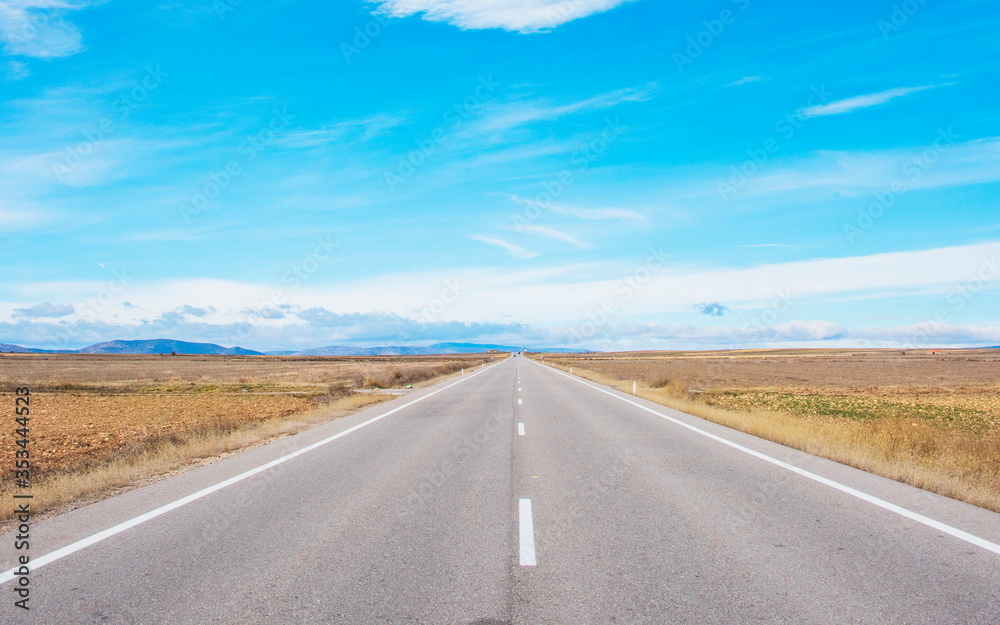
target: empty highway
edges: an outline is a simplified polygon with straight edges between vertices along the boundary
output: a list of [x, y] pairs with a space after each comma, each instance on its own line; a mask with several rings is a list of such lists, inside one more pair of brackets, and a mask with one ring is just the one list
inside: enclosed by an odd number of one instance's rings
[[[933, 624], [1000, 623], [1000, 515], [752, 437], [597, 385], [519, 356], [310, 430], [32, 525], [31, 611], [14, 608], [15, 593], [4, 592], [0, 623], [105, 623], [570, 624], [769, 623]], [[15, 568], [14, 533], [2, 536], [2, 571]], [[9, 570], [2, 589], [14, 589]]]

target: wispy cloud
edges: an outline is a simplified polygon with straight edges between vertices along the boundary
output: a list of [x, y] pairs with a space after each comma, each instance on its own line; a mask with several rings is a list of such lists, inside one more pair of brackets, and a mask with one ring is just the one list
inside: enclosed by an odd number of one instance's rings
[[285, 147], [298, 148], [315, 147], [340, 142], [346, 139], [356, 139], [362, 141], [366, 141], [385, 134], [392, 129], [407, 123], [405, 118], [398, 116], [379, 114], [357, 119], [340, 121], [317, 129], [292, 131], [284, 135], [277, 143]]
[[496, 109], [490, 114], [485, 116], [475, 127], [475, 132], [508, 130], [522, 125], [558, 119], [570, 115], [613, 108], [621, 104], [633, 102], [642, 102], [650, 99], [659, 88], [659, 83], [652, 82], [635, 87], [622, 88], [570, 102], [560, 103], [539, 100], [531, 101], [515, 101]]
[[[548, 207], [554, 212], [586, 220], [594, 221], [615, 220], [640, 222], [645, 220], [645, 215], [636, 211], [614, 207], [592, 208], [584, 208], [568, 205], [553, 204]], [[535, 208], [539, 208], [536, 201], [515, 195], [509, 195], [510, 199], [519, 205]]]
[[514, 244], [501, 239], [477, 235], [473, 235], [472, 239], [491, 245], [498, 246], [506, 250], [511, 257], [521, 260], [534, 258], [539, 255], [537, 252], [531, 251]]
[[93, 1], [83, 0], [9, 0], [0, 4], [0, 39], [7, 54], [49, 59], [69, 56], [84, 50], [82, 34], [76, 26], [63, 18], [68, 12], [83, 9], [100, 3], [100, 0]]
[[861, 95], [848, 98], [806, 108], [800, 111], [800, 115], [804, 117], [814, 117], [834, 115], [848, 113], [858, 110], [873, 107], [913, 93], [930, 89], [935, 87], [935, 84], [930, 86], [896, 88], [876, 93]]
[[763, 76], [745, 76], [725, 86], [731, 87], [734, 86], [739, 86], [750, 83], [757, 82], [763, 80]]
[[393, 16], [402, 17], [419, 14], [425, 20], [446, 22], [464, 29], [486, 29], [497, 28], [525, 33], [531, 33], [555, 28], [565, 23], [614, 8], [630, 0], [508, 0], [500, 3], [495, 0], [376, 0], [382, 10]]
[[554, 204], [551, 208], [556, 212], [587, 220], [600, 221], [609, 220], [633, 221], [637, 222], [645, 220], [645, 216], [637, 211], [612, 207], [602, 208], [583, 208], [572, 206]]
[[[764, 174], [750, 178], [739, 194], [745, 196], [764, 196], [796, 192], [819, 193], [826, 197], [833, 191], [853, 196], [870, 191], [885, 191], [899, 184], [907, 191], [1000, 181], [1000, 137], [989, 137], [966, 142], [953, 141], [960, 136], [941, 130], [939, 138], [922, 146], [887, 150], [819, 151], [807, 156], [778, 161]], [[699, 182], [690, 188], [709, 189], [715, 184]], [[716, 169], [717, 181], [730, 174]], [[934, 161], [926, 161], [928, 153]]]
[[568, 234], [553, 228], [531, 224], [517, 226], [517, 229], [521, 231], [540, 235], [549, 238], [565, 242], [580, 249], [587, 249], [593, 247], [589, 243], [582, 241]]

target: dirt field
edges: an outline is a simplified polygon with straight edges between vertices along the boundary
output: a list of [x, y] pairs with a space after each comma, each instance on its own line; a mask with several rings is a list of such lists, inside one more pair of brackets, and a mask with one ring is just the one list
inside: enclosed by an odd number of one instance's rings
[[763, 350], [728, 352], [650, 352], [569, 355], [545, 354], [544, 361], [630, 392], [633, 380], [637, 382], [640, 396], [772, 440], [1000, 512], [1000, 350], [828, 350]]
[[634, 379], [651, 384], [666, 379], [679, 380], [692, 390], [740, 388], [883, 388], [894, 387], [917, 390], [948, 389], [965, 386], [1000, 386], [1000, 350], [936, 350], [934, 355], [928, 350], [762, 350], [726, 352], [637, 352], [606, 354], [546, 355], [544, 359], [569, 365], [574, 364], [624, 380]]
[[[178, 469], [204, 459], [273, 438], [390, 398], [387, 394], [359, 394], [353, 390], [424, 385], [465, 369], [471, 370], [490, 360], [488, 355], [353, 358], [253, 357], [231, 356], [75, 355], [0, 354], [0, 405], [6, 406], [10, 429], [14, 430], [15, 387], [27, 386], [31, 389], [30, 452], [33, 485], [38, 509], [62, 505]], [[14, 478], [12, 460], [0, 471], [0, 524], [6, 517]], [[0, 458], [14, 458], [15, 436], [0, 437]]]

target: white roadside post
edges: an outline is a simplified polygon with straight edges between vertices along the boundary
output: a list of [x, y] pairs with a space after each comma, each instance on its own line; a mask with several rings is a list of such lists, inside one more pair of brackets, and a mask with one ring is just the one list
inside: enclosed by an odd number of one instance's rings
[[637, 385], [636, 381], [633, 381], [633, 388], [632, 392], [634, 396], [636, 393], [636, 385]]

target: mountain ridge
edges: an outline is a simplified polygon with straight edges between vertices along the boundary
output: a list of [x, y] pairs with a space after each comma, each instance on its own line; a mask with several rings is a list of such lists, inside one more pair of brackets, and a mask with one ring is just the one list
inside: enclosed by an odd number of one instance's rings
[[[97, 343], [75, 350], [59, 350], [25, 347], [13, 344], [0, 343], [0, 352], [15, 353], [129, 354], [168, 354], [172, 353], [194, 355], [284, 355], [307, 356], [377, 356], [482, 353], [490, 349], [501, 351], [521, 351], [526, 348], [505, 345], [449, 342], [438, 343], [427, 346], [383, 346], [363, 347], [334, 345], [300, 350], [278, 350], [263, 352], [238, 347], [225, 347], [212, 343], [192, 342], [160, 338], [156, 339], [126, 340], [118, 339]], [[529, 350], [556, 353], [584, 353], [589, 350], [566, 348], [532, 348]]]

